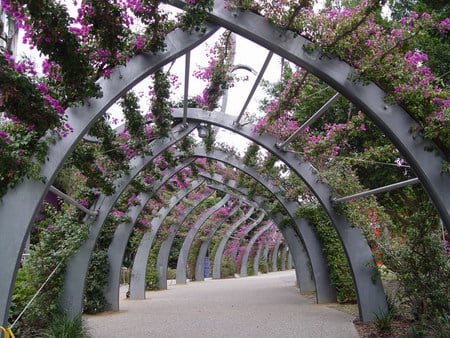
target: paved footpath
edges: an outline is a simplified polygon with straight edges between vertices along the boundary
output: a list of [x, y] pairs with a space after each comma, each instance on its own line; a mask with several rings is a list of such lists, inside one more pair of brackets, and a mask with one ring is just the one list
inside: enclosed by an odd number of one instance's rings
[[359, 337], [353, 323], [353, 316], [314, 302], [300, 295], [295, 285], [295, 272], [290, 270], [251, 277], [219, 280], [207, 280], [203, 282], [192, 282], [185, 285], [169, 285], [168, 290], [147, 293], [147, 300], [120, 300], [120, 312], [112, 312], [104, 314], [84, 317], [92, 338], [129, 338], [160, 337], [183, 338], [193, 337], [200, 338], [271, 337], [324, 338], [329, 337], [336, 338], [340, 337], [345, 338]]

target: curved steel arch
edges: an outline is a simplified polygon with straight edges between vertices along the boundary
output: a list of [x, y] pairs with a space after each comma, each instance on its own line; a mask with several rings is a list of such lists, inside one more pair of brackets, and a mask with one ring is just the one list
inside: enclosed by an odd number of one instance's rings
[[[450, 173], [442, 172], [442, 162], [448, 162], [447, 158], [440, 152], [431, 152], [426, 149], [439, 149], [432, 141], [424, 139], [419, 133], [411, 133], [411, 130], [420, 130], [416, 121], [398, 104], [389, 104], [385, 102], [386, 93], [374, 83], [358, 82], [351, 80], [352, 75], [356, 73], [353, 67], [337, 58], [323, 57], [319, 50], [312, 52], [307, 51], [304, 47], [310, 44], [308, 40], [289, 31], [279, 29], [259, 15], [249, 11], [241, 11], [227, 10], [223, 0], [214, 0], [214, 10], [209, 14], [208, 21], [219, 25], [244, 37], [260, 45], [303, 68], [323, 81], [340, 93], [364, 112], [393, 143], [411, 166], [435, 205], [448, 231], [450, 232]], [[172, 0], [171, 3], [177, 6], [183, 6], [181, 1]]]
[[281, 245], [282, 241], [282, 237], [279, 237], [272, 251], [272, 259], [271, 257], [272, 263], [272, 272], [277, 272], [278, 270], [278, 259], [279, 249]]
[[108, 215], [125, 189], [139, 173], [155, 158], [164, 151], [191, 133], [196, 126], [196, 124], [185, 126], [178, 125], [170, 132], [170, 137], [156, 140], [150, 144], [152, 156], [138, 156], [130, 161], [131, 172], [115, 181], [116, 190], [114, 194], [110, 196], [100, 196], [99, 201], [100, 207], [98, 216], [90, 227], [88, 237], [75, 254], [68, 260], [65, 273], [64, 284], [61, 297], [61, 308], [67, 313], [75, 316], [81, 314], [83, 305], [83, 293], [90, 260], [98, 236]]
[[[272, 136], [265, 134], [256, 135], [252, 132], [253, 126], [249, 124], [236, 129], [233, 122], [233, 117], [223, 113], [219, 114], [209, 113], [202, 110], [189, 108], [187, 120], [214, 125], [233, 131], [245, 137], [269, 151], [290, 167], [292, 171], [302, 179], [315, 195], [330, 218], [338, 234], [345, 251], [350, 267], [357, 296], [360, 316], [363, 321], [373, 320], [379, 315], [387, 311], [387, 305], [381, 281], [376, 271], [372, 266], [373, 262], [372, 254], [367, 242], [360, 229], [349, 224], [345, 217], [336, 213], [331, 202], [332, 195], [329, 186], [319, 180], [315, 170], [310, 163], [299, 159], [292, 152], [285, 153], [276, 147], [277, 140]], [[173, 113], [175, 118], [180, 118], [180, 111], [176, 108]]]
[[[334, 302], [336, 299], [335, 291], [328, 278], [327, 265], [317, 266], [313, 267], [304, 247], [304, 242], [295, 230], [301, 228], [299, 220], [294, 216], [294, 212], [289, 209], [285, 209], [295, 225], [295, 229], [293, 227], [278, 227], [282, 233], [290, 250], [292, 258], [296, 267], [295, 271], [296, 273], [298, 287], [303, 292], [307, 292], [316, 291], [316, 299], [318, 303]], [[266, 209], [266, 205], [263, 198], [259, 196], [255, 196], [251, 199], [262, 209]], [[241, 193], [246, 194], [245, 189], [237, 189], [234, 181], [229, 181], [226, 183], [219, 182], [225, 186], [239, 191]], [[282, 220], [283, 215], [279, 213], [271, 217], [273, 224], [280, 224]], [[314, 275], [314, 267], [317, 271], [324, 272], [323, 274], [317, 273]], [[223, 192], [227, 192], [227, 188], [222, 188]], [[215, 175], [210, 178], [216, 180]], [[320, 250], [311, 250], [313, 251], [320, 252]], [[315, 283], [315, 275], [316, 277], [317, 283]], [[214, 187], [216, 190], [221, 188]], [[312, 242], [307, 244], [311, 246]]]
[[[409, 133], [409, 128], [417, 124], [397, 105], [388, 106], [383, 102], [384, 93], [373, 84], [366, 86], [348, 81], [348, 74], [352, 73], [352, 68], [337, 59], [320, 58], [318, 53], [307, 54], [302, 47], [307, 41], [300, 37], [293, 37], [287, 32], [280, 32], [262, 18], [250, 12], [230, 12], [224, 9], [222, 1], [216, 1], [215, 8], [209, 19], [276, 52], [280, 55], [300, 65], [332, 86], [354, 103], [362, 108], [366, 113], [394, 143], [413, 168], [434, 202], [448, 230], [450, 230], [450, 194], [449, 190], [450, 174], [441, 172], [441, 161], [446, 159], [423, 149], [434, 144], [426, 141], [419, 135], [413, 138]], [[5, 326], [14, 281], [22, 252], [35, 215], [48, 187], [52, 183], [57, 172], [75, 145], [94, 122], [114, 101], [136, 82], [161, 66], [182, 54], [182, 42], [186, 42], [183, 48], [188, 49], [202, 41], [198, 39], [192, 34], [177, 31], [168, 37], [168, 52], [155, 55], [137, 56], [127, 65], [127, 70], [122, 73], [123, 67], [114, 72], [111, 79], [101, 81], [108, 88], [103, 98], [89, 101], [85, 106], [72, 109], [68, 121], [74, 129], [74, 133], [49, 148], [49, 161], [43, 165], [41, 174], [49, 180], [45, 184], [27, 179], [6, 195], [0, 205], [0, 245], [3, 249], [0, 255], [0, 260], [5, 264], [0, 279], [0, 315]], [[363, 313], [361, 317], [365, 320], [373, 317]], [[13, 219], [15, 227], [7, 226]]]
[[[292, 237], [295, 233], [299, 239], [300, 247], [289, 242], [289, 244], [294, 256], [300, 259], [297, 263], [301, 266], [311, 265], [316, 292], [317, 302], [322, 303], [331, 302], [336, 300], [336, 294], [334, 288], [330, 287], [331, 284], [328, 272], [327, 264], [317, 236], [307, 220], [297, 218], [294, 213], [299, 206], [297, 202], [288, 202], [281, 196], [283, 195], [280, 189], [274, 186], [254, 169], [246, 166], [234, 157], [219, 150], [215, 150], [207, 153], [201, 148], [197, 147], [193, 153], [193, 156], [204, 157], [218, 161], [232, 166], [240, 170], [253, 178], [275, 197], [285, 209], [295, 226], [294, 232], [284, 229], [282, 230], [289, 233]], [[310, 284], [312, 279], [297, 271], [298, 282], [303, 281], [302, 291], [310, 291], [314, 287]], [[237, 184], [231, 185], [231, 181], [226, 183], [243, 194], [247, 194], [243, 189], [237, 188]], [[215, 180], [214, 176], [203, 174], [202, 176]], [[283, 236], [288, 240], [286, 232]], [[217, 181], [224, 181], [221, 178]]]
[[231, 196], [227, 194], [226, 196], [213, 206], [211, 207], [196, 221], [187, 234], [180, 250], [177, 263], [176, 276], [176, 284], [186, 284], [187, 280], [187, 270], [188, 258], [191, 247], [197, 233], [200, 229], [203, 224], [217, 211], [221, 208], [230, 200]]
[[253, 246], [259, 238], [262, 235], [271, 228], [274, 225], [271, 221], [270, 223], [266, 225], [261, 227], [253, 236], [250, 240], [246, 247], [242, 260], [240, 272], [240, 276], [245, 278], [248, 274], [247, 273], [247, 269], [248, 261], [251, 250]]
[[176, 205], [191, 192], [199, 187], [204, 181], [193, 181], [190, 186], [180, 191], [177, 195], [172, 197], [169, 202], [169, 205], [160, 209], [158, 213], [158, 217], [153, 219], [151, 223], [151, 229], [144, 234], [137, 249], [133, 263], [132, 272], [130, 282], [130, 299], [145, 299], [145, 284], [146, 268], [149, 254], [158, 230], [165, 219]]
[[[263, 210], [260, 215], [257, 219], [259, 222], [255, 222], [248, 227], [247, 227], [245, 231], [240, 237], [241, 238], [235, 239], [238, 240], [240, 244], [240, 242], [247, 234], [255, 228], [259, 226], [259, 223], [261, 223], [263, 220], [265, 216], [265, 211]], [[230, 256], [232, 257], [232, 260], [236, 262], [236, 258], [238, 254], [239, 246], [238, 246], [231, 252]], [[226, 184], [229, 186], [231, 185]]]
[[[129, 60], [125, 66], [117, 67], [112, 73], [110, 79], [103, 79], [98, 82], [103, 94], [102, 98], [86, 99], [83, 106], [71, 108], [66, 111], [67, 122], [73, 128], [73, 132], [48, 147], [47, 160], [42, 166], [40, 176], [47, 178], [45, 183], [30, 179], [25, 179], [3, 197], [0, 203], [0, 248], [0, 260], [3, 266], [0, 276], [0, 322], [6, 327], [11, 296], [25, 243], [34, 221], [35, 217], [44, 198], [57, 173], [77, 144], [89, 129], [105, 112], [113, 103], [133, 86], [153, 72], [202, 43], [216, 31], [219, 27], [207, 25], [205, 32], [184, 32], [180, 29], [170, 33], [166, 36], [166, 47], [165, 51], [158, 53], [139, 54]], [[12, 228], [11, 223], [15, 223]]]
[[283, 248], [282, 253], [281, 270], [283, 271], [287, 269], [291, 269], [292, 267], [289, 265], [287, 268], [286, 265], [286, 259], [289, 254], [290, 256], [290, 253], [288, 251], [288, 247], [286, 244]]
[[195, 281], [204, 281], [205, 260], [210, 243], [213, 237], [216, 232], [222, 225], [224, 223], [229, 219], [234, 216], [241, 206], [238, 202], [235, 207], [231, 210], [229, 215], [225, 217], [215, 225], [211, 231], [208, 235], [205, 241], [201, 244], [197, 258], [196, 262], [195, 273]]
[[214, 258], [213, 271], [213, 279], [221, 279], [221, 269], [223, 253], [225, 249], [226, 244], [228, 240], [231, 236], [234, 231], [246, 221], [247, 221], [255, 211], [256, 207], [251, 207], [248, 212], [244, 215], [236, 222], [232, 226], [228, 228], [225, 234], [221, 240], [215, 252]]
[[160, 290], [167, 289], [167, 275], [168, 263], [170, 252], [172, 247], [173, 241], [180, 227], [184, 222], [189, 215], [206, 199], [213, 194], [213, 190], [210, 193], [202, 196], [194, 201], [192, 205], [188, 207], [182, 215], [180, 215], [176, 223], [172, 224], [169, 229], [169, 234], [166, 239], [162, 242], [158, 253], [156, 266], [158, 275], [158, 284]]
[[127, 244], [138, 217], [149, 201], [162, 186], [168, 181], [178, 172], [193, 162], [194, 158], [188, 158], [183, 161], [177, 166], [171, 169], [159, 180], [152, 183], [151, 186], [150, 192], [144, 192], [139, 194], [138, 198], [141, 202], [137, 205], [130, 208], [130, 210], [125, 214], [130, 218], [130, 223], [123, 223], [118, 226], [108, 249], [108, 260], [109, 264], [108, 283], [104, 291], [104, 296], [106, 300], [106, 310], [119, 311], [120, 272]]

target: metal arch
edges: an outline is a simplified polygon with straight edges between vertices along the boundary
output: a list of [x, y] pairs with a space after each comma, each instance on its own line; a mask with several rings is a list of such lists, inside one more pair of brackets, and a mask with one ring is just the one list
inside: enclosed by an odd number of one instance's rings
[[264, 246], [263, 255], [263, 259], [265, 263], [267, 268], [267, 272], [269, 272], [269, 263], [268, 259], [269, 251], [269, 241], [266, 241], [265, 245]]
[[292, 251], [288, 251], [288, 257], [287, 255], [288, 263], [287, 262], [288, 269], [296, 268], [295, 266], [295, 262], [293, 262], [293, 256], [291, 252]]
[[279, 237], [272, 251], [272, 272], [277, 272], [278, 270], [278, 261], [279, 249], [281, 245], [282, 241], [282, 237]]
[[179, 253], [177, 264], [176, 275], [176, 284], [186, 284], [187, 280], [187, 270], [188, 258], [191, 247], [195, 237], [197, 233], [201, 227], [208, 219], [212, 215], [226, 204], [230, 199], [231, 195], [227, 195], [212, 207], [211, 207], [196, 221], [187, 234], [184, 241]]
[[[348, 65], [335, 59], [319, 58], [318, 53], [308, 54], [301, 47], [308, 42], [300, 37], [290, 37], [291, 34], [277, 30], [262, 18], [250, 12], [229, 12], [224, 10], [223, 1], [217, 1], [210, 19], [276, 52], [282, 56], [300, 65], [331, 85], [354, 103], [364, 109], [366, 113], [394, 143], [414, 169], [434, 202], [448, 230], [450, 230], [450, 194], [449, 189], [450, 175], [441, 173], [441, 162], [445, 158], [424, 151], [424, 147], [432, 144], [418, 136], [413, 139], [409, 133], [409, 128], [415, 124], [399, 106], [386, 106], [383, 100], [384, 93], [374, 85], [364, 86], [347, 81], [347, 76], [353, 70]], [[32, 222], [44, 195], [60, 167], [78, 141], [93, 123], [119, 96], [140, 79], [171, 60], [182, 54], [182, 49], [187, 50], [201, 41], [192, 34], [177, 31], [168, 35], [168, 51], [157, 55], [141, 55], [134, 58], [127, 66], [127, 70], [122, 73], [123, 68], [115, 71], [111, 78], [102, 82], [108, 90], [104, 91], [105, 95], [102, 99], [90, 100], [91, 105], [73, 109], [68, 121], [75, 131], [70, 135], [49, 148], [49, 161], [43, 165], [41, 174], [49, 179], [46, 184], [30, 180], [26, 180], [5, 196], [0, 206], [0, 245], [3, 249], [0, 255], [0, 260], [5, 264], [0, 279], [0, 314], [3, 324], [6, 325], [12, 289], [20, 259]], [[11, 221], [15, 222], [15, 227], [7, 226]], [[148, 65], [148, 71], [142, 71]], [[187, 42], [181, 49], [182, 42]]]
[[[331, 200], [332, 195], [329, 186], [319, 180], [315, 170], [310, 163], [300, 159], [290, 152], [284, 152], [275, 147], [277, 140], [273, 137], [266, 134], [254, 135], [252, 125], [246, 125], [236, 129], [233, 125], [233, 117], [226, 114], [216, 114], [198, 109], [188, 109], [188, 121], [192, 120], [212, 124], [233, 131], [243, 136], [268, 150], [291, 168], [292, 171], [302, 179], [315, 195], [330, 218], [338, 234], [345, 251], [350, 267], [357, 296], [360, 318], [364, 321], [376, 320], [376, 315], [381, 315], [387, 311], [387, 306], [382, 284], [376, 270], [372, 267], [373, 259], [372, 254], [367, 242], [360, 229], [349, 224], [344, 216], [337, 214], [333, 207]], [[179, 109], [174, 109], [173, 114], [174, 118], [179, 118]]]
[[[282, 256], [281, 266], [281, 270], [284, 271], [286, 270], [286, 260], [288, 253], [288, 247], [286, 244], [283, 248], [281, 256]], [[289, 269], [291, 269], [290, 265], [288, 268]]]
[[151, 229], [144, 234], [137, 249], [133, 263], [132, 272], [130, 280], [130, 299], [145, 299], [145, 283], [146, 269], [149, 253], [153, 243], [154, 239], [159, 228], [165, 219], [176, 205], [192, 191], [199, 187], [204, 182], [200, 181], [193, 181], [189, 187], [181, 190], [178, 194], [170, 199], [168, 206], [160, 209], [158, 213], [159, 216], [153, 219], [151, 223]]
[[[449, 162], [443, 153], [427, 151], [427, 149], [439, 149], [432, 141], [424, 139], [419, 133], [410, 133], [419, 126], [404, 109], [397, 104], [389, 104], [385, 102], [386, 93], [373, 83], [357, 82], [350, 79], [355, 72], [354, 68], [337, 58], [323, 57], [319, 50], [312, 52], [307, 51], [304, 47], [310, 44], [308, 40], [289, 31], [277, 28], [261, 16], [249, 11], [237, 11], [227, 10], [223, 0], [214, 0], [214, 10], [209, 14], [208, 21], [219, 25], [244, 37], [260, 45], [303, 68], [325, 82], [362, 110], [371, 119], [399, 150], [402, 155], [414, 170], [437, 209], [448, 231], [450, 232], [450, 173], [442, 172], [442, 162]], [[178, 0], [169, 1], [176, 6], [182, 6], [182, 2]], [[374, 315], [363, 314], [363, 319], [366, 315], [374, 319]]]
[[271, 221], [270, 223], [260, 228], [257, 232], [250, 240], [247, 246], [246, 247], [242, 260], [240, 272], [240, 277], [244, 277], [248, 276], [247, 271], [248, 260], [249, 258], [250, 252], [253, 246], [262, 234], [270, 229], [274, 224]]
[[259, 265], [260, 257], [262, 249], [262, 243], [258, 243], [258, 247], [257, 248], [256, 253], [253, 260], [253, 274], [254, 276], [258, 275], [259, 271]]
[[[300, 205], [296, 202], [289, 202], [282, 198], [283, 194], [279, 188], [272, 185], [254, 169], [246, 166], [236, 159], [235, 157], [218, 150], [207, 153], [199, 147], [193, 152], [193, 156], [204, 157], [216, 160], [237, 168], [250, 176], [257, 181], [275, 197], [284, 208], [292, 220], [295, 227], [296, 236], [300, 240], [297, 242], [290, 242], [289, 246], [293, 253], [294, 257], [298, 258], [298, 265], [299, 270], [296, 270], [298, 282], [303, 282], [302, 291], [312, 291], [311, 279], [308, 275], [312, 275], [317, 292], [316, 295], [318, 303], [323, 303], [335, 301], [336, 297], [335, 289], [331, 287], [326, 260], [323, 254], [320, 242], [315, 232], [306, 219], [298, 219], [294, 213]], [[310, 265], [312, 269], [311, 274], [307, 274], [299, 268]], [[226, 183], [234, 189], [236, 189], [246, 195], [245, 189], [237, 189], [237, 183], [232, 186], [230, 181]], [[208, 177], [214, 180], [214, 176], [210, 176], [202, 174], [203, 177]], [[282, 233], [287, 241], [288, 239], [286, 233]], [[295, 233], [289, 232], [292, 237]], [[218, 181], [225, 181], [219, 178]], [[301, 253], [306, 252], [306, 255]], [[285, 231], [285, 229], [280, 230]]]
[[103, 292], [106, 302], [106, 310], [115, 311], [119, 311], [119, 301], [120, 275], [123, 259], [128, 241], [138, 217], [149, 201], [162, 186], [178, 172], [193, 162], [194, 158], [188, 158], [183, 161], [177, 166], [175, 168], [171, 169], [159, 180], [154, 182], [151, 186], [150, 192], [141, 192], [138, 197], [141, 202], [137, 205], [130, 208], [130, 210], [126, 213], [130, 220], [130, 222], [120, 224], [117, 228], [108, 249], [108, 261], [109, 265], [108, 278], [108, 283]]
[[[263, 210], [262, 210], [256, 221], [251, 224], [245, 231], [238, 240], [240, 241], [251, 231], [261, 223], [266, 215], [265, 211]], [[231, 254], [232, 260], [235, 261], [238, 253], [239, 247], [236, 247]]]
[[[296, 268], [295, 270], [299, 289], [306, 292], [315, 291], [317, 290], [316, 295], [317, 302], [325, 303], [334, 301], [336, 300], [335, 291], [331, 286], [328, 277], [326, 264], [318, 268], [317, 270], [325, 271], [325, 275], [324, 278], [318, 278], [318, 285], [317, 289], [313, 277], [315, 276], [311, 270], [312, 265], [306, 252], [303, 242], [300, 237], [294, 229], [290, 227], [278, 227], [283, 234], [292, 254], [292, 258], [295, 262]], [[256, 195], [253, 199], [260, 209], [267, 209], [263, 198]], [[223, 185], [228, 186], [232, 189], [239, 190], [241, 193], [246, 194], [245, 189], [238, 189], [234, 181], [228, 181], [226, 184], [222, 183]], [[275, 224], [281, 223], [282, 218], [282, 214], [278, 214], [271, 218]], [[225, 192], [229, 191], [225, 188], [221, 188], [213, 186], [214, 189], [220, 189]], [[299, 223], [297, 219], [292, 216], [294, 223]], [[211, 177], [215, 180], [215, 175]]]
[[255, 207], [251, 207], [248, 212], [244, 215], [236, 222], [232, 226], [228, 228], [226, 233], [221, 240], [216, 250], [214, 258], [213, 271], [213, 279], [221, 279], [221, 272], [222, 258], [226, 243], [231, 236], [234, 231], [251, 217], [255, 210]]
[[133, 158], [130, 162], [131, 172], [127, 175], [117, 179], [114, 183], [116, 190], [114, 194], [110, 196], [100, 196], [98, 202], [100, 206], [99, 215], [91, 225], [89, 231], [88, 237], [75, 254], [68, 260], [65, 273], [64, 284], [61, 297], [61, 308], [70, 315], [76, 316], [82, 312], [84, 286], [91, 256], [98, 236], [108, 215], [116, 202], [125, 189], [137, 175], [141, 171], [155, 158], [164, 151], [188, 135], [197, 125], [192, 123], [188, 126], [184, 127], [179, 125], [172, 130], [168, 139], [158, 139], [150, 144], [152, 156], [140, 156]]
[[168, 263], [170, 252], [172, 247], [173, 241], [179, 229], [186, 219], [190, 214], [196, 208], [206, 199], [213, 194], [213, 190], [210, 193], [206, 194], [194, 201], [192, 206], [191, 206], [185, 210], [184, 214], [180, 215], [177, 222], [171, 225], [169, 229], [169, 234], [166, 239], [162, 242], [158, 253], [156, 266], [157, 268], [159, 289], [162, 290], [167, 289], [167, 275]]
[[[103, 79], [98, 82], [103, 94], [101, 98], [85, 100], [84, 105], [66, 110], [67, 122], [73, 128], [73, 132], [48, 147], [47, 160], [42, 166], [40, 176], [47, 178], [45, 183], [30, 179], [26, 179], [5, 195], [0, 203], [0, 256], [3, 267], [0, 276], [0, 321], [3, 325], [7, 324], [9, 307], [13, 288], [23, 249], [37, 213], [46, 193], [56, 177], [57, 173], [73, 150], [75, 146], [94, 123], [115, 101], [137, 83], [159, 68], [182, 55], [207, 39], [219, 28], [208, 24], [205, 33], [185, 32], [177, 30], [166, 36], [166, 48], [164, 52], [156, 53], [140, 54], [130, 59], [125, 66], [116, 68], [109, 79]], [[14, 222], [14, 227], [9, 226]]]
[[236, 214], [240, 207], [239, 202], [231, 211], [229, 215], [224, 217], [223, 219], [216, 224], [208, 235], [205, 241], [201, 244], [197, 258], [196, 262], [195, 273], [195, 281], [204, 281], [205, 258], [207, 257], [207, 251], [209, 247], [211, 241], [213, 237], [216, 232], [221, 226], [221, 225]]

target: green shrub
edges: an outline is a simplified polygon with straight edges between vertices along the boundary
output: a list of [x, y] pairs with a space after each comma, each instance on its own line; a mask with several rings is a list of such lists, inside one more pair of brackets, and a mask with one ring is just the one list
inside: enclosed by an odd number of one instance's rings
[[234, 278], [234, 275], [236, 271], [236, 267], [233, 261], [230, 257], [226, 257], [222, 260], [221, 269], [221, 278]]
[[80, 221], [76, 210], [68, 209], [63, 215], [48, 205], [43, 211], [47, 217], [43, 220], [35, 223], [36, 232], [34, 242], [31, 246], [29, 257], [23, 261], [23, 266], [19, 271], [12, 299], [9, 321], [14, 322], [19, 314], [30, 300], [37, 290], [43, 286], [39, 294], [23, 315], [14, 326], [14, 332], [19, 336], [32, 337], [42, 330], [48, 328], [56, 314], [60, 313], [59, 302], [64, 282], [64, 267], [67, 260], [76, 251], [87, 236], [89, 225]]
[[63, 314], [61, 314], [54, 317], [49, 328], [42, 333], [41, 338], [84, 338], [88, 337], [88, 332], [80, 316], [74, 317], [76, 318], [71, 318]]
[[176, 269], [170, 268], [170, 266], [167, 270], [167, 280], [174, 279], [176, 279]]
[[313, 226], [320, 241], [327, 261], [330, 278], [332, 285], [336, 288], [337, 296], [337, 301], [340, 303], [352, 303], [356, 302], [356, 297], [349, 265], [343, 248], [336, 231], [332, 225], [330, 220], [321, 208], [315, 205], [308, 205], [300, 208], [297, 212], [297, 216], [303, 217], [309, 220], [312, 226]]

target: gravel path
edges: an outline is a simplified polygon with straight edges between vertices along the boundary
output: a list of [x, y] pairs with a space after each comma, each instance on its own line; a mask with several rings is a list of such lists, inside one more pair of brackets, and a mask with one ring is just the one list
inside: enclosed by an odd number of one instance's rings
[[173, 338], [202, 337], [306, 337], [316, 338], [323, 337], [344, 338], [359, 337], [352, 322], [354, 318], [347, 314], [323, 305], [318, 305], [299, 294], [295, 286], [295, 272], [291, 270], [250, 277], [220, 280], [208, 280], [204, 282], [192, 282], [186, 285], [169, 285], [168, 290], [147, 293], [147, 300], [121, 300], [119, 312], [109, 313], [93, 316], [84, 316], [92, 338], [101, 338], [130, 337], [134, 338], [155, 337], [169, 337]]

